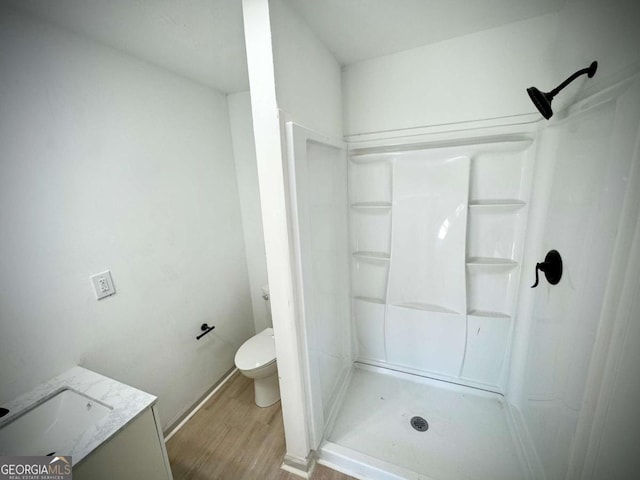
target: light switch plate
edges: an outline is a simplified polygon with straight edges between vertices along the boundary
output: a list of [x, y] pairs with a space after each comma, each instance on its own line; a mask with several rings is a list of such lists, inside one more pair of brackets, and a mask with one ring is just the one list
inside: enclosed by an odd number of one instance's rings
[[107, 271], [94, 275], [90, 277], [96, 296], [97, 300], [110, 296], [116, 293], [113, 283], [110, 271]]

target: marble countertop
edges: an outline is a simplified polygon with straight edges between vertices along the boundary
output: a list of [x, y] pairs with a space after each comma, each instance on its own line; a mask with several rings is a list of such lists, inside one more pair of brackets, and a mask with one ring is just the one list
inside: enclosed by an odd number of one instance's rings
[[41, 384], [32, 390], [3, 405], [10, 413], [0, 419], [0, 428], [65, 389], [69, 389], [82, 394], [110, 408], [109, 414], [99, 420], [80, 437], [71, 451], [64, 455], [72, 455], [73, 465], [77, 465], [95, 449], [129, 424], [148, 408], [155, 404], [157, 397], [81, 367], [77, 366]]

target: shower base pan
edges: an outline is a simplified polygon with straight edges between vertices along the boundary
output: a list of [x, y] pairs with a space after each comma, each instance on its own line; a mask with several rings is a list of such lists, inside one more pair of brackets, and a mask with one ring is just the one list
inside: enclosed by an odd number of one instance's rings
[[[532, 478], [515, 433], [508, 408], [501, 395], [356, 363], [333, 422], [318, 453], [320, 463], [360, 478], [386, 480], [409, 479], [458, 480], [465, 479], [510, 480]], [[428, 422], [428, 428], [423, 431], [417, 430], [410, 420], [418, 415]]]

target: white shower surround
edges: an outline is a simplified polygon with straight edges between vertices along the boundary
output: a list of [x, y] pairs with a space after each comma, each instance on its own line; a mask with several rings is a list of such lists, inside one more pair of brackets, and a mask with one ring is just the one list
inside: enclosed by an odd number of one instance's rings
[[[569, 307], [580, 301], [580, 291], [591, 291], [589, 311], [579, 308], [583, 331], [572, 335], [558, 324], [554, 332], [574, 341], [579, 352], [593, 352], [596, 331], [609, 323], [598, 313], [605, 299], [606, 267], [611, 261], [628, 182], [636, 137], [630, 134], [639, 123], [640, 85], [631, 79], [626, 86], [581, 103], [565, 118], [550, 125], [506, 126], [414, 137], [386, 148], [361, 146], [350, 155], [349, 191], [353, 332], [356, 340], [355, 367], [335, 395], [323, 387], [322, 416], [312, 419], [318, 448], [320, 462], [366, 478], [456, 478], [461, 471], [482, 478], [553, 478], [579, 466], [580, 452], [587, 449], [588, 435], [567, 436], [589, 426], [578, 418], [588, 394], [585, 383], [597, 381], [587, 362], [569, 354], [560, 355], [558, 334], [549, 341], [544, 319], [565, 310], [564, 318], [577, 318]], [[430, 256], [410, 249], [411, 241], [418, 247], [441, 236], [450, 214], [430, 215], [437, 221], [418, 229], [426, 216], [415, 215], [432, 207], [423, 198], [438, 199], [438, 193], [450, 196], [441, 203], [461, 221], [458, 247], [446, 255], [461, 257], [463, 268], [439, 271], [434, 280], [421, 270], [420, 258], [429, 263]], [[477, 462], [449, 468], [447, 463], [422, 462], [416, 452], [412, 431], [401, 425], [421, 409], [431, 413], [441, 442], [439, 457], [455, 462], [458, 444]], [[556, 246], [567, 260], [562, 286], [549, 287], [544, 280], [532, 291], [533, 265]], [[316, 174], [314, 187], [301, 196], [292, 195], [293, 213], [309, 208], [314, 194], [330, 198], [341, 179]], [[313, 336], [307, 336], [307, 348], [316, 363], [309, 376], [313, 403], [313, 385], [335, 369], [321, 359]], [[497, 467], [481, 449], [482, 435], [497, 434], [496, 447], [516, 460]], [[406, 261], [393, 278], [397, 236], [395, 228], [400, 221], [413, 222], [408, 240], [399, 242], [403, 256], [417, 260], [413, 263]], [[385, 401], [395, 389], [412, 389], [413, 382], [431, 382], [426, 390], [413, 392], [421, 401], [397, 404]], [[301, 232], [297, 251], [314, 265], [313, 276], [331, 261], [328, 257], [316, 264], [308, 233]], [[327, 216], [314, 218], [316, 233], [332, 231], [334, 240], [346, 237]], [[304, 177], [309, 155], [290, 149], [290, 170]], [[305, 329], [334, 328], [335, 339], [341, 337], [336, 328], [305, 310]], [[592, 280], [583, 277], [587, 253], [605, 274]], [[464, 294], [438, 295], [437, 278], [445, 278], [445, 285], [460, 284]], [[484, 394], [502, 406], [494, 411], [469, 386], [494, 392]], [[524, 337], [533, 342], [512, 352], [514, 324], [521, 324], [516, 344]], [[397, 208], [407, 198], [411, 206], [407, 218], [393, 219]], [[532, 180], [538, 188], [534, 215], [528, 219]], [[309, 273], [302, 268], [300, 290], [312, 296], [313, 282], [305, 283]], [[474, 414], [487, 419], [479, 426], [462, 427]], [[296, 130], [308, 137], [314, 133], [292, 126], [287, 139], [296, 143]], [[454, 406], [444, 415], [437, 413], [448, 400]], [[544, 431], [556, 431], [554, 443], [549, 443]], [[565, 408], [555, 408], [557, 395], [567, 403]], [[325, 270], [320, 276], [326, 281], [336, 270]], [[526, 228], [534, 232], [525, 249]], [[440, 190], [438, 179], [454, 188]], [[505, 277], [486, 285], [489, 276]], [[298, 178], [298, 190], [310, 179]], [[459, 384], [422, 380], [430, 377]], [[524, 307], [518, 307], [517, 297], [525, 297]], [[456, 392], [449, 400], [442, 389]], [[577, 283], [587, 283], [574, 294]], [[457, 394], [466, 402], [453, 401]], [[343, 363], [350, 356], [342, 351]], [[383, 380], [390, 375], [398, 380]]]
[[358, 349], [357, 359], [364, 362], [499, 391], [503, 391], [504, 369], [521, 270], [520, 263], [524, 242], [533, 163], [535, 131], [526, 128], [520, 132], [500, 134], [500, 129], [449, 135], [446, 140], [427, 139], [422, 143], [352, 150], [349, 164], [353, 312]]
[[[356, 361], [385, 368], [385, 372], [404, 372], [405, 378], [437, 378], [499, 392], [505, 376], [520, 269], [533, 162], [535, 126], [501, 127], [434, 135], [384, 149], [361, 149], [351, 152], [349, 163], [349, 204], [335, 200], [347, 184], [346, 172], [339, 167], [340, 155], [319, 155], [318, 142], [340, 148], [340, 143], [290, 123], [287, 129], [289, 172], [292, 179], [291, 204], [298, 268], [301, 315], [309, 377], [308, 394], [312, 414], [311, 431], [322, 462], [371, 476], [371, 460], [379, 457], [372, 438], [395, 425], [377, 421], [378, 432], [357, 428], [348, 436], [335, 433], [353, 422], [344, 406], [362, 401], [364, 410], [375, 398], [353, 385], [353, 377], [343, 378], [353, 356]], [[468, 433], [446, 427], [452, 417], [434, 415], [434, 430], [444, 441], [441, 454], [450, 457], [448, 443], [470, 442], [488, 432], [501, 431], [499, 451], [511, 451], [515, 460], [500, 467], [500, 478], [518, 475], [533, 476], [524, 459], [524, 448], [512, 433], [516, 428], [498, 394], [486, 393], [487, 403], [466, 387], [449, 386], [453, 397], [436, 393], [445, 385], [433, 380], [429, 392], [415, 394], [422, 398], [432, 397], [436, 403], [422, 405], [427, 411], [454, 398], [466, 398], [463, 416], [487, 416], [483, 427]], [[346, 241], [348, 227], [352, 268], [352, 326], [355, 342], [353, 354], [344, 350], [344, 338], [349, 338], [348, 321], [335, 323], [326, 313], [337, 310], [325, 303], [323, 315], [318, 315], [319, 290], [344, 284], [345, 273], [335, 269], [336, 256], [327, 256], [340, 240]], [[387, 474], [394, 471], [412, 472], [411, 465], [402, 465], [404, 454], [374, 462]], [[489, 302], [481, 303], [482, 297], [471, 293], [483, 288], [478, 273], [506, 278], [493, 283]], [[318, 343], [317, 332], [323, 330], [333, 349], [342, 344], [339, 363], [327, 361], [329, 351]], [[394, 442], [412, 449], [412, 441], [400, 429]], [[331, 199], [332, 215], [323, 215], [315, 205]], [[359, 461], [353, 442], [373, 448]], [[349, 210], [350, 226], [334, 222], [343, 214]], [[489, 478], [497, 471], [486, 467], [481, 474]], [[488, 229], [494, 233], [486, 240], [479, 234]], [[327, 389], [325, 378], [332, 378], [335, 382]]]
[[[545, 78], [554, 78], [561, 74], [552, 70], [557, 56], [549, 54], [559, 43], [553, 36], [561, 28], [553, 22], [540, 18], [535, 27], [533, 36], [523, 35], [521, 25], [505, 29], [496, 29], [484, 35], [472, 35], [459, 42], [446, 42], [433, 48], [446, 54], [446, 59], [437, 56], [438, 63], [444, 63], [444, 67], [452, 73], [457, 73], [457, 68], [447, 68], [452, 65], [449, 59], [460, 57], [448, 48], [455, 44], [464, 56], [470, 43], [477, 44], [480, 51], [491, 55], [490, 59], [493, 63], [483, 64], [477, 78], [472, 78], [476, 88], [470, 92], [484, 91], [485, 82], [495, 83], [496, 73], [500, 71], [508, 72], [500, 86], [501, 105], [507, 108], [503, 118], [491, 118], [473, 123], [473, 119], [486, 118], [485, 114], [490, 115], [495, 109], [481, 108], [477, 95], [462, 101], [460, 97], [455, 97], [455, 102], [451, 102], [439, 95], [430, 102], [427, 108], [414, 102], [417, 88], [421, 94], [427, 91], [440, 93], [443, 86], [441, 75], [434, 75], [433, 62], [421, 61], [423, 50], [402, 53], [354, 66], [347, 66], [343, 75], [343, 85], [346, 95], [344, 118], [345, 124], [353, 126], [354, 115], [369, 119], [384, 119], [383, 123], [390, 127], [377, 129], [347, 128], [348, 140], [361, 147], [364, 142], [370, 141], [370, 147], [394, 145], [402, 142], [398, 137], [407, 136], [409, 143], [418, 143], [428, 141], [419, 136], [431, 133], [446, 137], [446, 132], [452, 132], [479, 127], [503, 126], [509, 123], [522, 125], [530, 123], [532, 130], [536, 129], [534, 124], [539, 118], [538, 114], [528, 115], [533, 109], [529, 103], [521, 102], [520, 90], [534, 77], [542, 84]], [[294, 78], [298, 78], [299, 98], [284, 94], [283, 89], [278, 92], [283, 94], [283, 98], [278, 98], [278, 106], [286, 111], [286, 119], [292, 119], [321, 132], [332, 132], [341, 122], [332, 120], [307, 107], [318, 106], [318, 112], [322, 112], [322, 106], [332, 104], [337, 98], [325, 89], [313, 89], [315, 75], [335, 74], [335, 68], [315, 58], [319, 49], [306, 49], [312, 43], [317, 46], [317, 39], [311, 39], [313, 32], [299, 30], [295, 32], [289, 30], [290, 36], [288, 45], [301, 45], [300, 50], [306, 50], [305, 66], [314, 65], [312, 69], [307, 68], [294, 72], [291, 63], [296, 56], [289, 58], [287, 51], [274, 41], [275, 54], [282, 56], [274, 63], [276, 87], [290, 83]], [[522, 370], [526, 360], [526, 342], [523, 346], [523, 337], [527, 335], [530, 326], [524, 316], [524, 322], [517, 322], [512, 351], [509, 355], [513, 364], [510, 374], [507, 393], [518, 408], [522, 406]], [[570, 55], [572, 62], [579, 62], [583, 60], [579, 54], [584, 53], [591, 59], [592, 53], [581, 47], [585, 32], [583, 17], [576, 21], [567, 13], [561, 22], [564, 27], [573, 27], [571, 33], [577, 37], [568, 39], [567, 48], [561, 48], [561, 53]], [[529, 220], [535, 211], [539, 222], [543, 219], [547, 205], [545, 197], [549, 192], [548, 187], [539, 184], [536, 188], [535, 203], [527, 206]], [[531, 242], [527, 241], [525, 252], [525, 266], [541, 260], [546, 252], [540, 252], [536, 249], [543, 235], [539, 229], [532, 229]], [[370, 82], [382, 87], [380, 93], [371, 97], [375, 101], [362, 103], [360, 108], [353, 108], [353, 93], [365, 92], [363, 83]], [[298, 453], [304, 450], [304, 444], [308, 438], [301, 430], [292, 433], [287, 431], [288, 453], [290, 439], [294, 451]], [[309, 413], [313, 412], [310, 403], [313, 399], [303, 398], [301, 405], [295, 405], [295, 410], [283, 409], [286, 421], [296, 419], [304, 423], [304, 418], [300, 416], [298, 407], [302, 406]], [[621, 61], [613, 62], [612, 68], [602, 68], [601, 77], [604, 81], [589, 84], [597, 87], [590, 91], [598, 91], [611, 83], [611, 74], [619, 69]], [[298, 339], [289, 345], [283, 340], [281, 344], [286, 355], [299, 349], [305, 356], [304, 334], [298, 333]], [[542, 155], [555, 154], [556, 150], [551, 138], [538, 138], [538, 146]], [[630, 51], [631, 41], [620, 49], [618, 42], [605, 41], [602, 48], [598, 52]], [[289, 15], [273, 9], [274, 20], [272, 25], [275, 30], [284, 25], [284, 20], [292, 20]], [[393, 98], [386, 95], [395, 92], [407, 93], [401, 100], [392, 103], [402, 106], [402, 113], [386, 107]], [[544, 166], [534, 175], [547, 174], [553, 175], [553, 160], [549, 157], [543, 162], [536, 162]], [[468, 123], [446, 123], [452, 108], [464, 108], [465, 117], [453, 116], [452, 122], [472, 120]], [[504, 53], [505, 48], [519, 52], [517, 58], [512, 58], [507, 55], [495, 55], [496, 50]], [[519, 303], [527, 308], [531, 307], [531, 299], [522, 294]], [[304, 372], [304, 382], [308, 381], [312, 382], [319, 380], [308, 370]], [[608, 356], [606, 348], [599, 348], [599, 358], [601, 365]], [[389, 61], [399, 58], [406, 60], [403, 64], [394, 64], [397, 68], [389, 68]], [[533, 450], [533, 444], [523, 438], [522, 446], [524, 451]], [[264, 175], [265, 187], [275, 187], [275, 182], [271, 182], [270, 175]], [[599, 385], [590, 389], [590, 401], [597, 397]], [[446, 91], [465, 92], [465, 88], [458, 88], [447, 84]], [[522, 425], [522, 418], [516, 414], [512, 423], [515, 427]], [[496, 95], [488, 95], [478, 97], [485, 99], [489, 98], [493, 107], [496, 101]], [[535, 58], [527, 56], [525, 60], [521, 54], [523, 49], [531, 51]], [[351, 75], [355, 68], [362, 73], [361, 77], [355, 78]], [[443, 121], [412, 121], [417, 118], [439, 119]], [[245, 5], [255, 3], [266, 3], [259, 0], [244, 0]], [[379, 82], [381, 75], [389, 80], [388, 85]], [[520, 292], [529, 290], [529, 286], [522, 282]], [[378, 219], [380, 224], [390, 220], [381, 215]], [[270, 112], [258, 110], [261, 115], [273, 115], [274, 111]], [[304, 75], [300, 76], [300, 72], [313, 73], [308, 80]], [[291, 319], [287, 318], [280, 322], [284, 326], [290, 323]], [[374, 478], [387, 478], [379, 476], [380, 470], [375, 470]], [[567, 104], [558, 103], [558, 113]], [[491, 48], [494, 39], [499, 43], [499, 47]], [[566, 97], [570, 101], [574, 92], [567, 92]], [[575, 12], [575, 4], [565, 10]], [[585, 433], [584, 429], [577, 435], [584, 439]], [[535, 477], [541, 477], [536, 470], [534, 464], [533, 469]], [[409, 126], [403, 123], [403, 119], [410, 118]], [[304, 36], [304, 42], [298, 42], [298, 35]], [[262, 102], [262, 95], [258, 94], [255, 99]], [[611, 19], [607, 12], [603, 12], [605, 19]], [[269, 38], [262, 38], [263, 43], [270, 42]], [[560, 114], [552, 122], [560, 119], [564, 116]], [[389, 206], [384, 204], [377, 206], [383, 209]], [[466, 88], [470, 79], [464, 78]], [[380, 303], [370, 302], [373, 308]], [[285, 382], [291, 383], [292, 377], [288, 377]], [[280, 134], [284, 135], [284, 128], [280, 127]], [[333, 82], [327, 77], [328, 83], [335, 86]], [[282, 39], [288, 35], [281, 31]], [[539, 28], [542, 21], [546, 28]], [[625, 59], [617, 55], [616, 60]], [[509, 96], [506, 101], [502, 94]], [[535, 50], [531, 50], [531, 45], [535, 45]], [[311, 427], [306, 425], [307, 433]], [[582, 10], [580, 4], [576, 10]], [[549, 35], [541, 34], [545, 30]], [[567, 62], [562, 62], [565, 69]], [[410, 114], [417, 112], [417, 117]], [[374, 462], [374, 467], [381, 462]], [[252, 71], [250, 60], [250, 77]], [[261, 190], [263, 181], [261, 174]], [[593, 28], [588, 33], [593, 34]], [[632, 211], [626, 208], [627, 213]]]

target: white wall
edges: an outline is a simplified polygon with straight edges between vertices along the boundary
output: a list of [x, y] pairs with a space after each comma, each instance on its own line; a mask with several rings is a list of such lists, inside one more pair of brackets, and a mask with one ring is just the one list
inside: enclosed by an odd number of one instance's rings
[[[558, 150], [554, 152], [552, 178], [536, 178], [537, 184], [551, 182], [549, 205], [544, 221], [544, 232], [541, 243], [534, 246], [536, 258], [530, 258], [525, 264], [525, 274], [533, 276], [533, 265], [542, 259], [548, 250], [557, 249], [563, 257], [563, 278], [557, 286], [550, 286], [543, 278], [538, 288], [524, 292], [522, 297], [534, 297], [525, 370], [512, 372], [523, 382], [523, 398], [520, 406], [547, 477], [551, 479], [565, 478], [572, 462], [577, 469], [585, 459], [582, 445], [591, 428], [590, 422], [584, 423], [599, 393], [600, 381], [597, 377], [599, 344], [607, 343], [614, 315], [606, 313], [607, 302], [615, 305], [619, 289], [610, 287], [621, 281], [617, 277], [624, 275], [624, 268], [611, 266], [621, 263], [625, 267], [628, 249], [617, 246], [629, 233], [622, 235], [627, 223], [637, 221], [637, 210], [623, 208], [625, 197], [637, 180], [630, 180], [630, 170], [637, 145], [640, 122], [640, 83], [626, 91], [620, 98], [598, 103], [593, 107], [547, 127], [549, 134], [558, 136]], [[527, 313], [518, 320], [528, 323]]]
[[253, 126], [251, 111], [251, 105], [250, 92], [246, 91], [227, 95], [233, 147], [245, 242], [246, 259], [250, 286], [255, 331], [260, 332], [272, 324], [268, 304], [262, 297], [262, 288], [268, 285], [264, 239], [261, 210]]
[[555, 45], [557, 14], [549, 14], [437, 43], [345, 66], [343, 76], [344, 114], [344, 135], [352, 135], [485, 119], [536, 112], [525, 90], [532, 85], [552, 88], [556, 78], [550, 70], [552, 55]]
[[[580, 414], [569, 471], [573, 478], [638, 478], [640, 467], [637, 453], [639, 421], [635, 412], [639, 398], [640, 386], [637, 373], [640, 344], [638, 305], [638, 207], [640, 160], [636, 142], [633, 160], [635, 171], [629, 178], [627, 202], [621, 213], [623, 220], [617, 229], [618, 238], [599, 329], [591, 354], [585, 401]], [[559, 39], [555, 61], [559, 69], [562, 64], [573, 64], [574, 68], [584, 66], [594, 59], [599, 62], [598, 72], [579, 96], [583, 96], [640, 72], [640, 8], [637, 1], [629, 0], [569, 0], [559, 16]], [[619, 137], [612, 142], [612, 147], [618, 150], [608, 160], [616, 159], [621, 156], [618, 151], [635, 136], [636, 140], [640, 134], [637, 122], [619, 122], [616, 127]], [[635, 99], [626, 95], [624, 109], [637, 117], [640, 112], [640, 84], [635, 80]], [[635, 224], [637, 229], [632, 243], [630, 236]]]
[[268, 0], [243, 0], [243, 14], [254, 132], [267, 265], [278, 368], [286, 446], [286, 456], [302, 466], [308, 463], [310, 450], [302, 367], [300, 360], [300, 345], [297, 340], [296, 310], [293, 287], [294, 283], [289, 233], [290, 221], [287, 215], [283, 147], [280, 117], [276, 99], [276, 94], [269, 6]]
[[[344, 151], [334, 146], [333, 142], [342, 142], [342, 119], [341, 69], [338, 62], [297, 13], [284, 0], [269, 0], [269, 10], [272, 39], [274, 77], [277, 105], [283, 121], [292, 121], [311, 130], [304, 134], [303, 147], [295, 156], [296, 170], [300, 167], [300, 152], [308, 163], [310, 178], [295, 172], [298, 182], [318, 182], [314, 189], [310, 187], [287, 202], [290, 215], [297, 215], [296, 219], [289, 218], [291, 233], [297, 221], [301, 223], [298, 234], [302, 237], [299, 250], [290, 250], [295, 267], [300, 260], [306, 269], [314, 262], [313, 275], [302, 275], [304, 279], [299, 278], [300, 271], [294, 271], [297, 299], [298, 312], [294, 320], [298, 333], [297, 340], [303, 372], [302, 378], [307, 397], [307, 414], [295, 421], [305, 423], [312, 432], [311, 448], [317, 448], [324, 430], [324, 423], [310, 425], [311, 409], [321, 405], [328, 411], [334, 400], [334, 394], [344, 375], [345, 367], [350, 365], [350, 346], [349, 323], [339, 322], [348, 318], [349, 310], [345, 288], [339, 288], [348, 276], [347, 264], [342, 261], [342, 270], [323, 257], [334, 247], [315, 245], [320, 237], [333, 245], [347, 231], [345, 225], [328, 230], [326, 222], [326, 197], [328, 192], [334, 211], [335, 218], [346, 220], [346, 210], [340, 212], [340, 207], [346, 208], [346, 191], [340, 189], [340, 180], [346, 190], [346, 174]], [[283, 165], [291, 165], [291, 149], [293, 138], [281, 130], [280, 139], [287, 142], [288, 151], [282, 155]], [[309, 207], [313, 212], [314, 221], [304, 225], [302, 209]], [[294, 173], [285, 166], [285, 178], [290, 176], [293, 183]], [[289, 186], [285, 184], [284, 197], [291, 197]], [[310, 229], [313, 241], [304, 241]], [[321, 138], [320, 143], [311, 144], [307, 134], [316, 142]], [[342, 247], [348, 247], [345, 237]], [[344, 254], [339, 246], [337, 252]]]
[[[520, 325], [532, 325], [529, 338], [516, 334], [509, 397], [520, 405], [548, 478], [590, 478], [595, 470], [620, 473], [619, 478], [636, 478], [622, 474], [627, 466], [619, 461], [635, 459], [626, 447], [631, 426], [637, 426], [632, 411], [619, 409], [627, 400], [619, 395], [611, 401], [619, 408], [613, 416], [617, 426], [606, 429], [608, 404], [597, 398], [612, 391], [617, 368], [606, 360], [623, 349], [623, 342], [611, 338], [615, 313], [632, 307], [621, 303], [620, 292], [627, 288], [622, 280], [629, 261], [629, 226], [637, 223], [637, 208], [621, 207], [623, 193], [637, 191], [628, 174], [629, 162], [634, 162], [637, 170], [637, 142], [640, 100], [637, 81], [603, 93], [590, 103], [601, 104], [571, 120], [545, 123], [542, 140], [555, 137], [560, 149], [557, 153], [547, 152], [537, 162], [552, 162], [550, 204], [541, 245], [535, 245], [537, 256], [526, 263], [533, 265], [550, 248], [558, 248], [565, 257], [565, 277], [556, 288], [535, 292], [531, 320], [523, 310]], [[554, 101], [555, 112], [640, 71], [640, 34], [635, 26], [640, 22], [640, 9], [628, 1], [570, 0], [559, 14], [557, 47], [552, 59], [558, 82], [577, 69], [588, 66], [591, 61], [598, 60], [598, 70], [593, 80], [582, 79], [564, 90]], [[546, 203], [544, 181], [537, 184], [536, 201]], [[613, 95], [624, 94], [617, 102], [603, 103], [603, 99]], [[628, 397], [633, 399], [638, 386], [628, 384]], [[629, 336], [625, 349], [638, 347]], [[523, 292], [521, 303], [526, 306], [530, 292]], [[601, 433], [606, 443], [597, 455]], [[628, 430], [618, 428], [624, 416]], [[528, 344], [523, 353], [522, 342], [525, 337]], [[526, 367], [521, 369], [522, 358], [526, 358]]]
[[[608, 359], [607, 368], [616, 373], [608, 377], [610, 381], [605, 385], [599, 402], [598, 421], [593, 429], [598, 433], [591, 449], [587, 455], [587, 461], [584, 470], [585, 478], [597, 479], [606, 478], [633, 479], [640, 477], [640, 459], [637, 453], [637, 448], [640, 443], [640, 419], [636, 413], [637, 406], [640, 401], [640, 377], [637, 372], [640, 360], [640, 294], [640, 221], [636, 226], [636, 232], [627, 257], [629, 264], [622, 292], [617, 321], [619, 326], [614, 335], [615, 348]], [[637, 212], [640, 208], [636, 195], [634, 206]]]
[[579, 91], [592, 92], [616, 79], [628, 69], [639, 69], [640, 11], [635, 0], [570, 0], [558, 14], [549, 14], [429, 45], [349, 65], [343, 71], [344, 125], [345, 136], [502, 117], [536, 112], [525, 91], [527, 87], [534, 86], [549, 91], [576, 70], [586, 67], [595, 59], [599, 62], [598, 72], [593, 80], [579, 79], [554, 100], [554, 110], [557, 111], [576, 100]]
[[[0, 401], [13, 397], [76, 363], [159, 396], [162, 425], [171, 424], [233, 366], [235, 350], [253, 331], [240, 211], [225, 96], [144, 62], [2, 8], [0, 12], [0, 100], [0, 231]], [[96, 302], [88, 276], [110, 268], [118, 294]], [[216, 330], [200, 341], [194, 340], [203, 321], [217, 326]]]
[[287, 113], [288, 119], [317, 132], [336, 138], [342, 138], [343, 133], [342, 118], [341, 69], [337, 61], [301, 18], [283, 0], [271, 0], [269, 4], [270, 8], [275, 78], [278, 107]]
[[251, 96], [251, 100], [268, 276], [271, 295], [271, 305], [276, 344], [286, 444], [285, 463], [306, 471], [311, 460], [310, 447], [308, 399], [305, 395], [306, 384], [303, 369], [303, 348], [294, 289], [296, 282], [292, 265], [291, 220], [288, 216], [287, 195], [286, 154], [283, 148], [285, 136], [282, 121], [284, 117], [326, 134], [341, 138], [342, 130], [341, 122], [340, 71], [339, 65], [300, 19], [281, 0], [243, 0], [243, 12]]
[[[595, 77], [588, 82], [589, 91], [594, 91], [635, 71], [640, 70], [640, 7], [636, 0], [567, 0], [565, 7], [560, 11], [558, 19], [558, 38], [553, 59], [555, 70], [567, 75], [579, 68], [587, 67], [593, 59], [598, 61], [598, 70]], [[571, 97], [572, 87], [567, 87], [567, 93], [563, 92], [562, 97]]]

